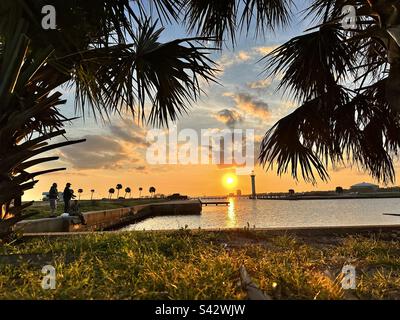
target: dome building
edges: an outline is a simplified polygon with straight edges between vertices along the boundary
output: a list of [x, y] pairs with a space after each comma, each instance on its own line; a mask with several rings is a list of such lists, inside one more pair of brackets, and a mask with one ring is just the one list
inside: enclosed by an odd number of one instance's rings
[[350, 191], [355, 192], [374, 192], [378, 191], [379, 187], [379, 185], [372, 184], [370, 183], [363, 182], [351, 186], [350, 189]]

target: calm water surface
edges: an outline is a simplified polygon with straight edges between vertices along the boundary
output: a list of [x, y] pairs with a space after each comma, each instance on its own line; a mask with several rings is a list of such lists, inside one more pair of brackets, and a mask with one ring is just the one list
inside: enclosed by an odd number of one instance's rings
[[201, 216], [171, 216], [151, 218], [124, 228], [124, 230], [137, 230], [178, 229], [186, 226], [191, 229], [200, 228], [204, 229], [219, 228], [242, 228], [248, 224], [252, 227], [262, 228], [275, 227], [333, 226], [375, 225], [400, 224], [400, 217], [382, 215], [382, 213], [400, 213], [400, 199], [367, 199], [311, 200], [294, 201], [280, 200], [265, 200], [229, 199], [231, 206], [210, 206], [204, 207]]

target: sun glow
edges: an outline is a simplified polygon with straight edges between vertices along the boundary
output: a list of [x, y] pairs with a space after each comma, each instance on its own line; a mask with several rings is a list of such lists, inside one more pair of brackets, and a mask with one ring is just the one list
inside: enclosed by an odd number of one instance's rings
[[229, 189], [234, 188], [237, 184], [237, 177], [235, 175], [231, 174], [225, 174], [222, 181], [224, 186], [225, 187]]

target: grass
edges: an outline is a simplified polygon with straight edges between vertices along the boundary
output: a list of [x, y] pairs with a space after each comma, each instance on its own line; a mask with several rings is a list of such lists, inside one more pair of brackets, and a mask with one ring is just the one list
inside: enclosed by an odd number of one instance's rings
[[[101, 210], [114, 209], [124, 207], [129, 207], [143, 204], [152, 203], [160, 201], [165, 201], [165, 199], [149, 199], [131, 200], [82, 200], [78, 203], [80, 203], [81, 212], [97, 211]], [[34, 219], [45, 218], [49, 217], [51, 213], [49, 203], [39, 205], [33, 205], [25, 210], [24, 209], [24, 213], [34, 212], [38, 213], [33, 216], [29, 219]], [[64, 212], [64, 206], [63, 202], [59, 202], [57, 207], [56, 214], [59, 215]]]
[[[287, 236], [271, 237], [260, 231], [235, 231], [213, 232], [181, 230], [164, 232], [95, 233], [87, 235], [57, 238], [35, 238], [16, 244], [5, 245], [0, 250], [0, 255], [25, 254], [49, 255], [57, 273], [57, 285], [55, 290], [43, 290], [40, 285], [42, 266], [34, 263], [0, 264], [0, 297], [10, 299], [245, 299], [246, 295], [239, 285], [239, 268], [243, 263], [253, 279], [261, 289], [275, 299], [387, 299], [400, 298], [400, 244], [394, 237], [385, 235], [366, 237], [337, 237], [325, 239], [322, 243], [319, 239], [296, 238]], [[343, 265], [351, 263], [357, 269], [357, 290], [342, 290], [340, 282], [340, 272]]]

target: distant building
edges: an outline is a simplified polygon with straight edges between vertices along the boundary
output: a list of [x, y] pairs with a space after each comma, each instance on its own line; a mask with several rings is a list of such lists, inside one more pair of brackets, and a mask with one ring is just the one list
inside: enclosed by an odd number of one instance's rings
[[351, 186], [350, 189], [350, 191], [355, 192], [374, 192], [378, 191], [379, 187], [379, 186], [374, 184], [363, 182]]
[[229, 193], [228, 197], [229, 196], [230, 197], [234, 197], [235, 196], [234, 193]]
[[240, 197], [242, 194], [241, 190], [237, 190], [236, 192], [236, 196]]

